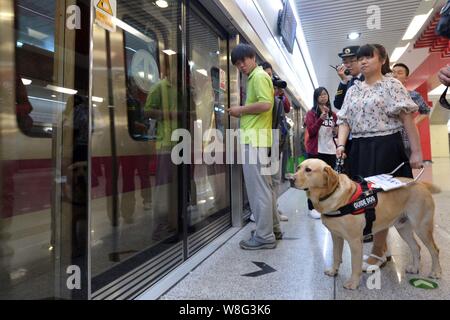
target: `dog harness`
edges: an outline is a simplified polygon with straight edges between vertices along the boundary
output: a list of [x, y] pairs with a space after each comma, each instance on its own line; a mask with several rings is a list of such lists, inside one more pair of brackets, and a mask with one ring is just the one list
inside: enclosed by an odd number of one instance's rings
[[378, 202], [377, 193], [384, 190], [377, 188], [373, 188], [373, 184], [365, 181], [357, 184], [357, 188], [355, 192], [350, 200], [348, 204], [340, 208], [336, 211], [324, 214], [325, 216], [333, 218], [335, 217], [339, 217], [351, 214], [354, 215], [365, 214], [366, 224], [363, 234], [364, 236], [372, 233], [372, 229], [373, 223], [376, 219], [375, 212], [375, 208]]

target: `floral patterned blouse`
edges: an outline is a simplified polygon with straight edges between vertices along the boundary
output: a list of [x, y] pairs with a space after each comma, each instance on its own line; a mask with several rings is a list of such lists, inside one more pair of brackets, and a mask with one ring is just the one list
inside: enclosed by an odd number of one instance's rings
[[418, 111], [418, 106], [414, 103], [406, 89], [401, 82], [394, 78], [385, 76], [373, 85], [369, 85], [364, 82], [357, 81], [348, 91], [341, 109], [337, 114], [338, 118], [337, 124], [347, 124], [350, 128], [353, 138], [358, 138], [390, 135], [402, 130], [403, 124], [399, 115], [403, 111], [407, 113], [412, 113]]

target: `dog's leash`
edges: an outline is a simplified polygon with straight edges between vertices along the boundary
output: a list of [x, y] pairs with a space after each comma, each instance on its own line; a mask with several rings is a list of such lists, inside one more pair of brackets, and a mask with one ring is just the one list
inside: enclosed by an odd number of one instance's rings
[[343, 160], [342, 156], [338, 158], [337, 157], [335, 166], [334, 170], [338, 173], [339, 173], [339, 174], [343, 172], [344, 162], [344, 158]]

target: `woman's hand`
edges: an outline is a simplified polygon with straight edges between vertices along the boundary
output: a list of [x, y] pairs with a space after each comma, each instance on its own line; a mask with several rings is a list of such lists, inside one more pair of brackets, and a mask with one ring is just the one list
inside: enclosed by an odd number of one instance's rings
[[339, 160], [339, 158], [346, 159], [345, 147], [341, 145], [336, 148], [336, 156]]
[[414, 151], [411, 153], [410, 160], [410, 164], [411, 168], [416, 169], [420, 169], [423, 167], [423, 163], [422, 154], [420, 151]]

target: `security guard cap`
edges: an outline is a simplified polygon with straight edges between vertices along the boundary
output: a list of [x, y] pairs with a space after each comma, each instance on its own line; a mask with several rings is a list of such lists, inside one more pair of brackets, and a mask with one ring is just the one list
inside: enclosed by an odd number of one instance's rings
[[342, 58], [356, 56], [358, 49], [359, 51], [360, 46], [348, 46], [350, 47], [345, 47], [342, 52], [338, 54], [340, 58]]

